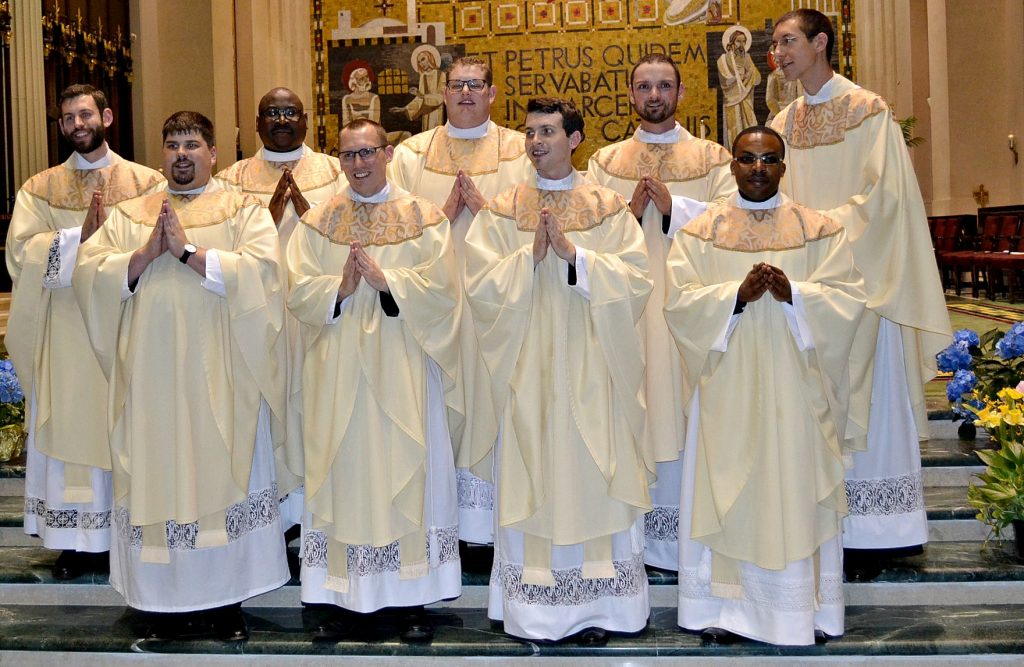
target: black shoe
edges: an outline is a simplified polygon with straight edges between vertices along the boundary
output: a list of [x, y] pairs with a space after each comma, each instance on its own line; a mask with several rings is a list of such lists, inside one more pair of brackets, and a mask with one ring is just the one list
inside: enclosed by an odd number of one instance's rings
[[399, 636], [401, 640], [406, 643], [428, 643], [432, 641], [434, 637], [434, 627], [425, 611], [421, 607], [406, 615], [399, 624], [400, 629]]
[[213, 638], [215, 635], [213, 626], [205, 613], [201, 611], [195, 612], [173, 613], [155, 613], [149, 614], [150, 622], [145, 634], [145, 639], [167, 641], [204, 639]]
[[872, 550], [844, 549], [843, 566], [846, 582], [868, 582], [874, 580], [881, 572], [884, 566], [883, 560], [880, 554]]
[[212, 625], [217, 638], [223, 641], [234, 642], [248, 640], [249, 634], [246, 622], [240, 608], [240, 604], [235, 604], [210, 611], [213, 618]]
[[608, 644], [609, 636], [608, 631], [602, 628], [595, 627], [591, 627], [583, 630], [576, 635], [576, 643], [581, 646], [592, 647], [602, 647]]
[[312, 622], [307, 625], [311, 635], [312, 641], [320, 643], [336, 643], [346, 637], [353, 637], [358, 635], [361, 624], [364, 620], [364, 615], [331, 605], [318, 604], [304, 609], [302, 615], [312, 617]]
[[820, 645], [827, 643], [830, 639], [834, 639], [834, 637], [825, 633], [824, 631], [815, 628], [814, 633], [814, 638], [815, 644]]
[[78, 578], [88, 570], [90, 565], [88, 553], [71, 550], [63, 550], [56, 560], [52, 568], [52, 574], [55, 579], [62, 581], [72, 580]]
[[740, 636], [722, 628], [715, 627], [704, 628], [700, 635], [702, 641], [722, 645], [726, 645], [735, 643], [741, 640]]

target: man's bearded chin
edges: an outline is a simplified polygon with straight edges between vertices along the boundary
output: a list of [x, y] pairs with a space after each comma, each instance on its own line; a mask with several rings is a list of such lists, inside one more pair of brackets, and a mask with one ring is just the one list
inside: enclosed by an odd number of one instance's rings
[[671, 110], [667, 104], [656, 110], [649, 110], [644, 107], [638, 107], [637, 112], [638, 116], [644, 121], [652, 123], [659, 123], [674, 115], [675, 109], [671, 107]]
[[75, 130], [64, 136], [68, 141], [79, 154], [85, 154], [93, 152], [101, 146], [105, 140], [105, 129], [102, 125], [97, 128], [90, 128], [88, 136], [83, 139], [76, 140], [73, 136]]
[[188, 164], [189, 169], [180, 172], [177, 168], [177, 164], [172, 170], [171, 176], [175, 183], [179, 185], [187, 185], [195, 178], [195, 172], [194, 165]]

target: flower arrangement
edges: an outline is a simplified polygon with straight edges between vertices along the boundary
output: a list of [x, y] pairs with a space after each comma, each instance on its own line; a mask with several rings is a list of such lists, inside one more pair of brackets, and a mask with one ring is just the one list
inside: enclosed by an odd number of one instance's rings
[[1012, 524], [1017, 534], [1019, 546], [1024, 529], [1024, 322], [1013, 325], [1005, 334], [997, 329], [980, 335], [968, 329], [957, 331], [951, 345], [937, 355], [938, 369], [954, 373], [947, 386], [947, 395], [955, 413], [987, 431], [999, 449], [975, 451], [987, 468], [978, 476], [979, 484], [971, 483], [968, 489], [968, 503], [978, 511], [977, 518], [989, 526], [997, 539], [1002, 538], [1002, 531]]
[[6, 461], [17, 456], [22, 452], [25, 436], [23, 429], [25, 417], [25, 398], [12, 363], [9, 359], [1, 359], [0, 364], [0, 461]]

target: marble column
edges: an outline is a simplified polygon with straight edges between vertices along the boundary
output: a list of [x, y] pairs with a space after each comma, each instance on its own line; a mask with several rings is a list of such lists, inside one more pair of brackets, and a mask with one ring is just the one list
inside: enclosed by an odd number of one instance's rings
[[47, 139], [43, 55], [41, 3], [36, 0], [13, 0], [11, 4], [12, 20], [12, 35], [10, 47], [11, 67], [12, 144], [14, 184], [17, 189], [31, 176], [47, 168]]

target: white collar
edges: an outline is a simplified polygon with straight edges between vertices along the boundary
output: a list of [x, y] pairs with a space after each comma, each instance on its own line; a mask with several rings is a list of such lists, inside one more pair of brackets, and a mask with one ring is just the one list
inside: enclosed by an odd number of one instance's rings
[[832, 98], [834, 85], [837, 80], [836, 76], [833, 72], [833, 75], [821, 88], [818, 92], [812, 95], [805, 91], [804, 95], [805, 103], [810, 104], [820, 104], [828, 101]]
[[450, 137], [458, 139], [480, 139], [487, 135], [491, 125], [490, 118], [482, 124], [478, 126], [470, 128], [458, 128], [453, 126], [450, 121], [446, 123], [445, 128]]
[[565, 191], [573, 189], [575, 178], [577, 173], [574, 168], [567, 177], [560, 179], [549, 179], [541, 177], [538, 172], [536, 176], [536, 182], [538, 189], [553, 191]]
[[168, 193], [172, 195], [179, 196], [202, 194], [210, 184], [208, 181], [207, 184], [188, 190], [174, 190], [168, 184]]
[[76, 151], [73, 154], [75, 161], [75, 169], [80, 170], [92, 170], [104, 168], [110, 165], [112, 152], [104, 141], [104, 146], [106, 150], [102, 156], [94, 162], [90, 162], [81, 154]]
[[361, 195], [353, 190], [351, 186], [348, 186], [348, 196], [354, 201], [364, 203], [382, 203], [387, 201], [391, 187], [389, 182], [386, 182], [384, 187], [376, 193], [368, 197]]
[[673, 128], [662, 133], [653, 133], [640, 128], [636, 129], [635, 138], [642, 143], [655, 144], [672, 144], [684, 140], [688, 140], [694, 137], [677, 122]]
[[298, 160], [306, 155], [306, 151], [311, 150], [304, 144], [299, 147], [290, 151], [280, 152], [269, 150], [265, 146], [260, 148], [257, 157], [266, 161], [273, 162], [289, 162]]
[[782, 196], [779, 191], [772, 197], [762, 202], [754, 202], [746, 199], [737, 191], [733, 196], [734, 198], [733, 205], [742, 209], [753, 210], [764, 210], [778, 208], [782, 203]]

